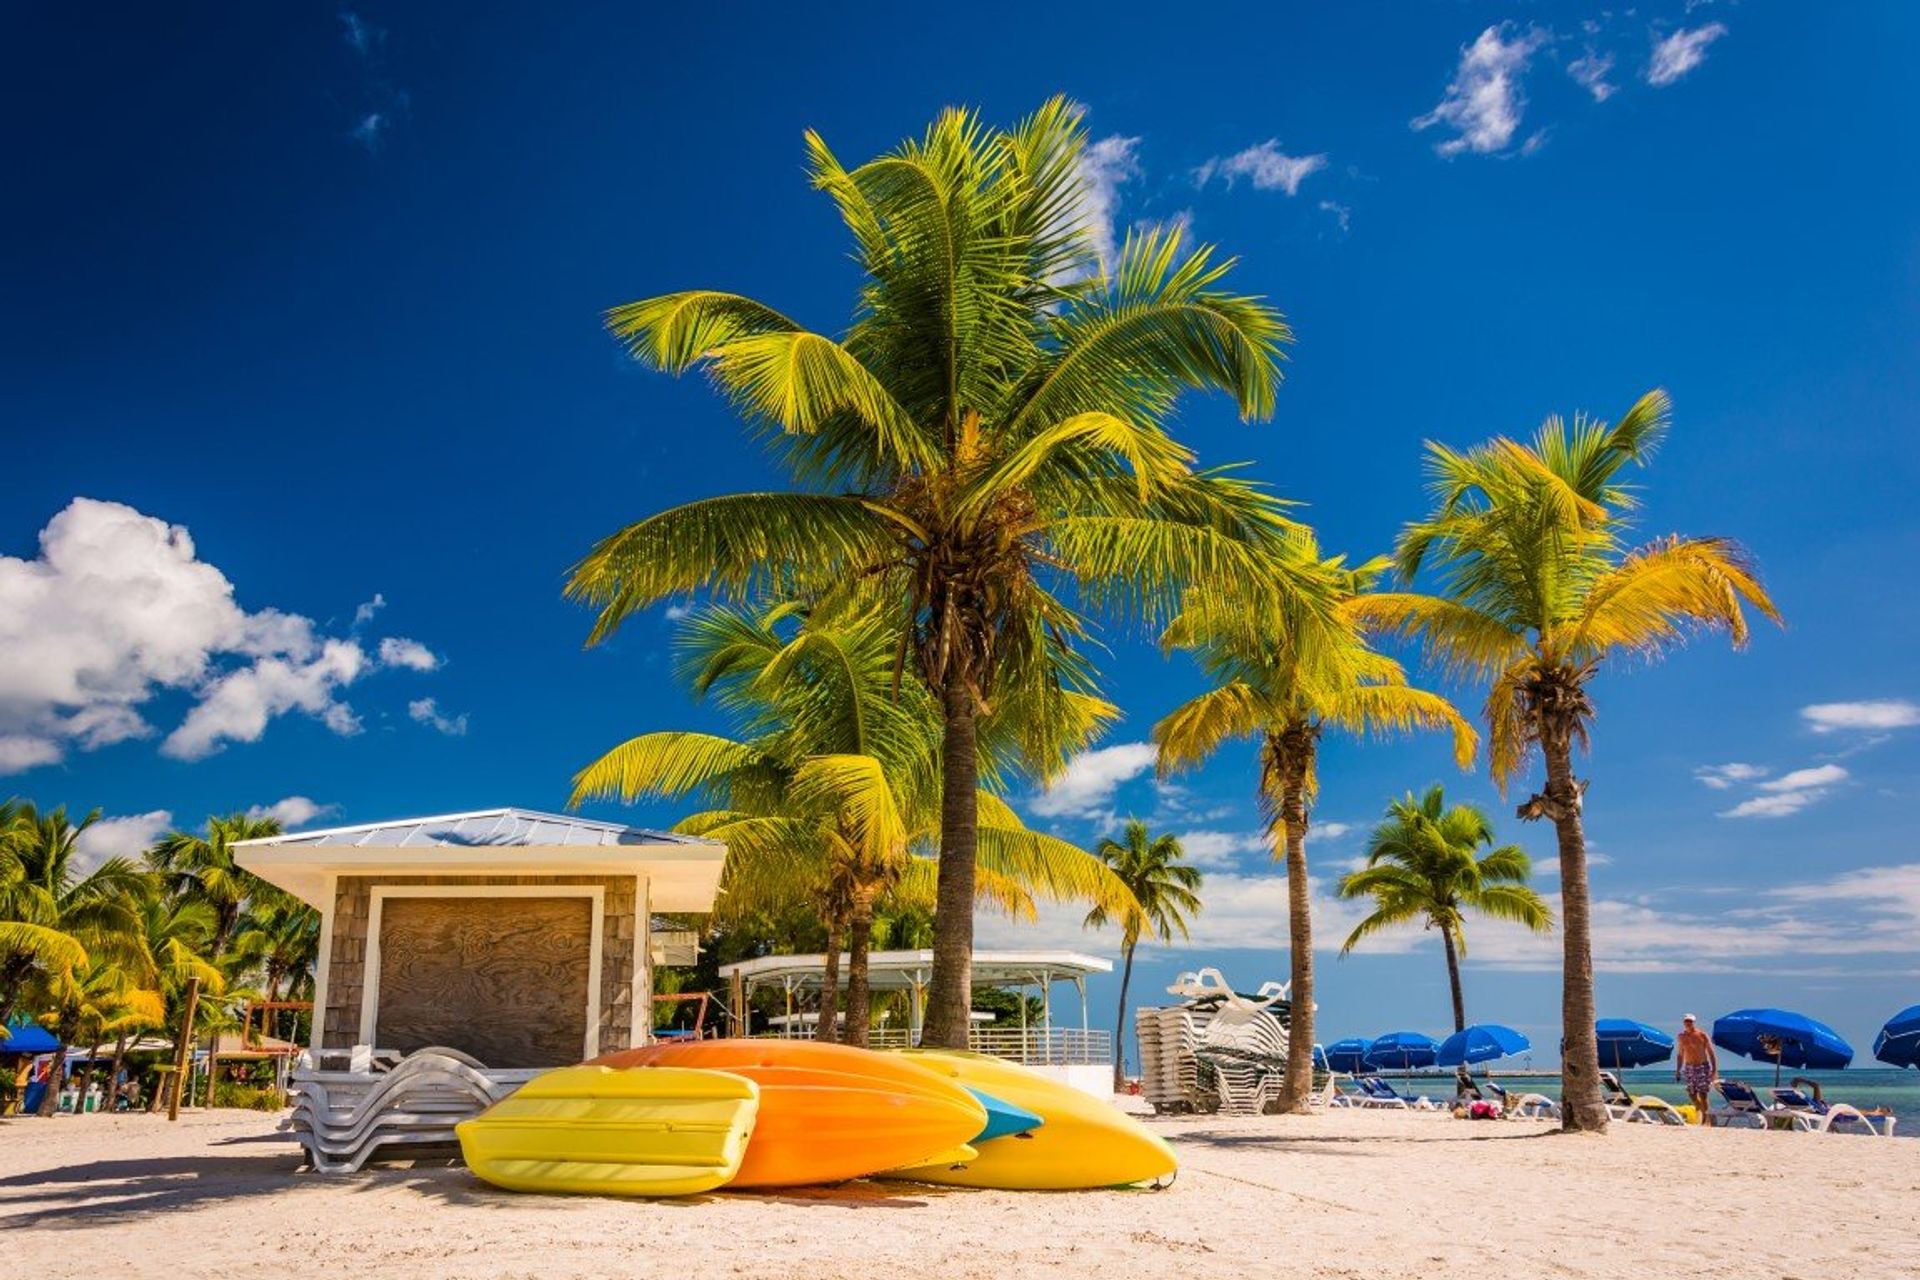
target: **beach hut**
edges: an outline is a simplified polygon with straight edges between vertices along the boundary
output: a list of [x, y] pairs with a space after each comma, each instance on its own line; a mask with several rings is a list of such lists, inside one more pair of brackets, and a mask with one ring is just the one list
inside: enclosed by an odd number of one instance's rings
[[311, 1050], [413, 1051], [430, 1045], [455, 1048], [495, 1069], [554, 1067], [646, 1042], [653, 965], [692, 962], [689, 939], [652, 929], [653, 912], [708, 913], [717, 895], [726, 848], [717, 842], [574, 817], [509, 808], [290, 833], [234, 845], [238, 865], [317, 907], [322, 917]]

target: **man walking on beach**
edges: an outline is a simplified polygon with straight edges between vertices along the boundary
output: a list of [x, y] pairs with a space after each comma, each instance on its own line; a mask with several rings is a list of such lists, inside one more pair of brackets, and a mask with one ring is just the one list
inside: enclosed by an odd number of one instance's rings
[[1702, 1124], [1710, 1124], [1709, 1107], [1710, 1091], [1717, 1076], [1717, 1056], [1710, 1037], [1698, 1028], [1696, 1016], [1688, 1013], [1683, 1019], [1683, 1028], [1676, 1042], [1676, 1080], [1682, 1082]]

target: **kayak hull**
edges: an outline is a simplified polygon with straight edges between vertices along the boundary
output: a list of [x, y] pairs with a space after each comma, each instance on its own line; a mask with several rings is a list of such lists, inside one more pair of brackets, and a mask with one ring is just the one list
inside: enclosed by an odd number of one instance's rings
[[957, 1082], [895, 1055], [809, 1041], [719, 1040], [679, 1044], [664, 1044], [606, 1054], [595, 1062], [610, 1066], [653, 1069], [684, 1068], [729, 1072], [755, 1083], [760, 1101], [752, 1138], [731, 1186], [738, 1188], [793, 1186], [843, 1181], [909, 1165], [945, 1162], [986, 1128], [986, 1109]]
[[745, 1157], [758, 1111], [758, 1087], [750, 1080], [721, 1072], [685, 1070], [640, 1073], [582, 1065], [542, 1074], [456, 1130], [465, 1161], [482, 1180], [510, 1190], [667, 1198], [709, 1191], [733, 1181]]
[[930, 1165], [893, 1171], [887, 1176], [943, 1185], [1012, 1190], [1075, 1190], [1136, 1184], [1165, 1179], [1177, 1171], [1177, 1160], [1169, 1144], [1108, 1103], [1024, 1067], [982, 1055], [948, 1050], [903, 1050], [897, 1052], [958, 1082], [1043, 1118], [1040, 1126], [1024, 1133], [976, 1142], [977, 1158], [963, 1167]]

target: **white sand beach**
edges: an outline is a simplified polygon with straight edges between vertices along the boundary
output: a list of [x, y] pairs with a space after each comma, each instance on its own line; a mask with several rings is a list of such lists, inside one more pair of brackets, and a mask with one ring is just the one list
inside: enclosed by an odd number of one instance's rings
[[297, 1173], [298, 1155], [263, 1114], [195, 1113], [174, 1126], [147, 1116], [0, 1121], [0, 1233], [17, 1273], [43, 1280], [87, 1276], [330, 1275], [489, 1278], [611, 1277], [898, 1278], [1098, 1277], [1659, 1276], [1800, 1278], [1920, 1276], [1920, 1141], [1617, 1125], [1605, 1137], [1566, 1137], [1538, 1123], [1465, 1123], [1433, 1115], [1338, 1113], [1307, 1117], [1148, 1119], [1179, 1146], [1184, 1171], [1170, 1190], [1064, 1194], [976, 1192], [871, 1182], [789, 1194], [725, 1194], [674, 1203], [526, 1196], [492, 1190], [460, 1167], [403, 1168], [336, 1177]]

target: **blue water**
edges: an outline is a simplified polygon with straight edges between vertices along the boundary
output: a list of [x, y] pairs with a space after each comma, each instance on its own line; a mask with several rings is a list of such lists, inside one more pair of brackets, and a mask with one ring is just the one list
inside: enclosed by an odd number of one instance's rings
[[[1920, 1137], [1920, 1071], [1889, 1068], [1862, 1068], [1839, 1071], [1782, 1071], [1779, 1082], [1785, 1086], [1795, 1076], [1820, 1082], [1827, 1102], [1848, 1102], [1864, 1111], [1884, 1107], [1898, 1117], [1895, 1136]], [[1683, 1087], [1674, 1078], [1672, 1066], [1625, 1070], [1618, 1073], [1625, 1088], [1633, 1094], [1651, 1094], [1679, 1104], [1688, 1101]], [[1503, 1077], [1496, 1067], [1491, 1075], [1509, 1087], [1557, 1098], [1561, 1089], [1558, 1077]], [[1764, 1099], [1775, 1081], [1773, 1069], [1731, 1069], [1722, 1070], [1722, 1076], [1750, 1083]], [[1416, 1090], [1427, 1083], [1415, 1078]], [[1714, 1103], [1721, 1103], [1716, 1091]]]

